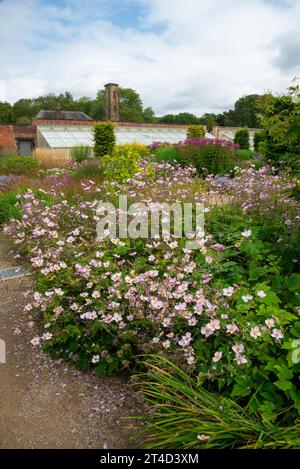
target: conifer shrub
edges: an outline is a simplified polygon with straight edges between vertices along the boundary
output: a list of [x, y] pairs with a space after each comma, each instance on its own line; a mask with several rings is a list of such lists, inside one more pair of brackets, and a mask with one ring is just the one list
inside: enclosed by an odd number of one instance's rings
[[241, 149], [245, 150], [249, 150], [250, 148], [249, 134], [249, 130], [246, 128], [238, 130], [235, 134], [234, 141], [235, 144], [239, 144]]
[[112, 155], [116, 142], [115, 132], [114, 125], [110, 122], [102, 122], [94, 126], [94, 153], [96, 157], [101, 157], [105, 155]]

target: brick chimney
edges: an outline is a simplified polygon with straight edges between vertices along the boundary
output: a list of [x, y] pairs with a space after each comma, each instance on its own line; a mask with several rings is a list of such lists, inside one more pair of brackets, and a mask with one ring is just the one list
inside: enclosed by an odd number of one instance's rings
[[56, 120], [60, 120], [61, 118], [61, 110], [60, 103], [58, 103], [55, 109], [55, 118]]
[[105, 85], [105, 116], [106, 120], [114, 122], [118, 122], [120, 120], [119, 101], [118, 92], [119, 84], [109, 83]]

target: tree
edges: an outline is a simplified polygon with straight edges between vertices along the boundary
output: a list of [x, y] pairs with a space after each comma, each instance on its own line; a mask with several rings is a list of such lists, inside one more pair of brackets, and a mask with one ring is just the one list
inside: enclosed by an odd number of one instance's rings
[[120, 115], [121, 121], [136, 122], [144, 122], [143, 111], [143, 104], [139, 94], [134, 90], [130, 88], [121, 88], [120, 86], [119, 91]]
[[143, 114], [144, 122], [153, 123], [155, 123], [157, 120], [155, 116], [155, 113], [152, 107], [148, 107], [144, 109]]
[[300, 172], [300, 92], [298, 84], [293, 84], [288, 90], [287, 94], [275, 97], [270, 94], [267, 95], [262, 107], [262, 112], [260, 116], [260, 120], [264, 131], [265, 140], [264, 153], [265, 159], [278, 166], [282, 162], [293, 171]]
[[14, 122], [14, 115], [12, 106], [7, 102], [0, 102], [0, 123], [5, 124], [10, 124]]
[[160, 123], [172, 124], [185, 125], [197, 125], [202, 123], [201, 118], [198, 117], [191, 113], [185, 112], [177, 114], [169, 114], [162, 116], [159, 120]]

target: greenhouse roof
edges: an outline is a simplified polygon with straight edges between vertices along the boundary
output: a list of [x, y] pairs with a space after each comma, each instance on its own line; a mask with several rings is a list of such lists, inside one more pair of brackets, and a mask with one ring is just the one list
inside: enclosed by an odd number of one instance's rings
[[[186, 127], [182, 126], [136, 125], [116, 125], [116, 139], [118, 144], [137, 142], [150, 146], [153, 142], [161, 142], [176, 143], [186, 139]], [[51, 148], [69, 148], [82, 145], [93, 146], [93, 130], [92, 126], [70, 125], [40, 125], [38, 128], [39, 133]], [[206, 137], [212, 137], [210, 134], [206, 134]]]

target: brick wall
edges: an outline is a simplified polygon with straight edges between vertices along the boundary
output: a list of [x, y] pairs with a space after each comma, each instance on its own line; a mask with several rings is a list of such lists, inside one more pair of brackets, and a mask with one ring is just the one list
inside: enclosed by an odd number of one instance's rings
[[16, 153], [17, 149], [16, 148], [16, 144], [14, 134], [14, 126], [12, 125], [0, 125], [0, 150], [4, 150], [6, 152]]

